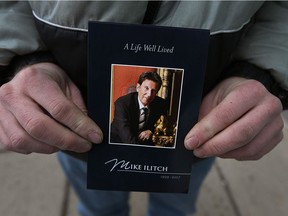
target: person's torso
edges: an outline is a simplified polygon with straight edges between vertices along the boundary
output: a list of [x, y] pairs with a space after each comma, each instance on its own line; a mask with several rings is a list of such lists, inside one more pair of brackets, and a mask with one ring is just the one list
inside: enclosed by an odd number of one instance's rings
[[[52, 51], [59, 63], [72, 79], [80, 88], [85, 96], [86, 85], [87, 57], [87, 28], [89, 20], [94, 20], [106, 22], [136, 23], [141, 24], [145, 14], [147, 6], [147, 1], [134, 1], [130, 2], [92, 1], [87, 2], [79, 1], [75, 2], [71, 1], [31, 1], [31, 5], [36, 22], [38, 30], [42, 38], [48, 49]], [[245, 28], [252, 19], [256, 11], [262, 6], [263, 2], [259, 1], [255, 2], [243, 1], [177, 1], [163, 1], [159, 10], [152, 24], [154, 25], [209, 29], [211, 34], [204, 92], [206, 92], [214, 86], [221, 73], [230, 61], [231, 55], [244, 31]]]

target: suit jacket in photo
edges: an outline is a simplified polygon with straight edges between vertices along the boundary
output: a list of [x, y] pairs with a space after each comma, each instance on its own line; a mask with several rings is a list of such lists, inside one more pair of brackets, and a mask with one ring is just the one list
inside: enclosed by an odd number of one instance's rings
[[[161, 115], [167, 115], [167, 103], [164, 99], [157, 96], [155, 98], [149, 105], [149, 113], [148, 118], [140, 132], [138, 129], [140, 110], [138, 100], [138, 95], [137, 91], [132, 93], [128, 94], [119, 98], [115, 102], [115, 106], [114, 117], [113, 121], [111, 125], [111, 134], [110, 140], [112, 143], [141, 144], [148, 144], [142, 142], [137, 138], [139, 133], [145, 130], [150, 130], [154, 133], [154, 125]], [[148, 141], [152, 144], [151, 140]]]

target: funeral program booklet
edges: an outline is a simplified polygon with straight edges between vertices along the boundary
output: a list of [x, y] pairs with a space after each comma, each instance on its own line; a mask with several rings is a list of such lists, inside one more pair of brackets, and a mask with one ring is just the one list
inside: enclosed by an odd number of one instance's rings
[[135, 191], [185, 193], [189, 193], [189, 184], [194, 157], [192, 151], [185, 150], [184, 143], [184, 138], [197, 121], [199, 108], [202, 95], [202, 89], [208, 49], [209, 35], [209, 30], [145, 25], [105, 23], [90, 21], [88, 31], [88, 109], [89, 115], [100, 127], [105, 135], [102, 144], [94, 144], [92, 149], [88, 154], [88, 168], [87, 185], [89, 189], [115, 190], [122, 191]]

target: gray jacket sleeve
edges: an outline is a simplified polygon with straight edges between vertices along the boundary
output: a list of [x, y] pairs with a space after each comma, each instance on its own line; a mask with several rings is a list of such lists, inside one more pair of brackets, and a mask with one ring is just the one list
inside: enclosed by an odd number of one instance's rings
[[24, 56], [24, 55], [45, 50], [45, 47], [40, 38], [37, 31], [35, 26], [31, 9], [28, 2], [24, 1], [1, 1], [0, 4], [0, 78], [3, 79], [3, 77], [9, 75], [9, 70], [7, 73], [7, 67], [15, 56]]
[[276, 80], [284, 89], [288, 90], [288, 21], [288, 2], [286, 1], [265, 2], [256, 15], [251, 25], [242, 39], [241, 38], [240, 44], [235, 54], [235, 59], [248, 62], [266, 71], [269, 71]]

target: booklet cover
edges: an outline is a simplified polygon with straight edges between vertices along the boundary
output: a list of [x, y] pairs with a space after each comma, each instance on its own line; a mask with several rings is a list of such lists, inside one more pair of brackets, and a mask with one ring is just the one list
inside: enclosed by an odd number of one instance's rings
[[189, 183], [194, 156], [192, 152], [185, 149], [184, 144], [185, 136], [197, 121], [202, 92], [203, 81], [208, 49], [209, 34], [208, 30], [129, 24], [120, 24], [96, 22], [90, 21], [88, 29], [88, 111], [90, 116], [100, 127], [104, 134], [103, 143], [93, 145], [92, 149], [88, 154], [88, 165], [87, 187], [91, 189], [130, 191], [189, 193]]

